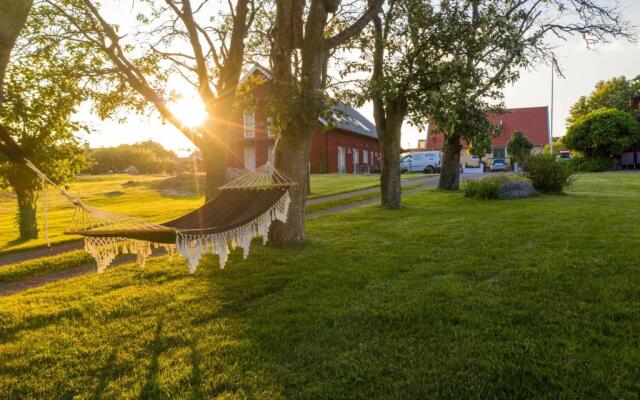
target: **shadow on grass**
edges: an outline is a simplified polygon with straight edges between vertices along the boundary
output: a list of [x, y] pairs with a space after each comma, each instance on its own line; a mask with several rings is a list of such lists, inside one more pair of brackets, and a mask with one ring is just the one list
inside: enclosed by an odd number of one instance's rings
[[194, 400], [199, 400], [205, 398], [203, 394], [201, 389], [202, 381], [202, 376], [200, 366], [201, 363], [196, 344], [196, 341], [192, 341], [190, 346], [191, 358], [191, 368], [190, 384], [192, 388], [192, 393], [190, 398]]
[[105, 369], [101, 376], [97, 387], [94, 393], [92, 398], [96, 399], [101, 398], [103, 394], [107, 388], [109, 383], [113, 376], [109, 372], [112, 365], [116, 363], [117, 357], [117, 349], [113, 348], [105, 364]]
[[158, 384], [159, 362], [159, 356], [165, 349], [162, 345], [161, 336], [163, 324], [163, 320], [159, 317], [156, 327], [154, 338], [149, 347], [151, 354], [151, 360], [147, 374], [145, 384], [142, 389], [139, 398], [144, 399], [155, 399], [161, 397], [161, 391]]
[[0, 330], [0, 343], [6, 343], [12, 340], [16, 340], [14, 335], [26, 331], [35, 331], [57, 323], [65, 319], [80, 319], [83, 314], [79, 309], [73, 308], [60, 310], [51, 314], [42, 314], [33, 316], [26, 319], [21, 323], [9, 328], [4, 328]]

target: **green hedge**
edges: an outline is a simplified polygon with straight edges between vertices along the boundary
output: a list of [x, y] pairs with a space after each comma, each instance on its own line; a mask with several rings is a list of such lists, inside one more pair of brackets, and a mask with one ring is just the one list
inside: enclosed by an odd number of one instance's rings
[[612, 163], [610, 159], [602, 158], [583, 157], [579, 158], [576, 158], [570, 161], [570, 165], [574, 171], [579, 172], [603, 172], [609, 170], [611, 167]]

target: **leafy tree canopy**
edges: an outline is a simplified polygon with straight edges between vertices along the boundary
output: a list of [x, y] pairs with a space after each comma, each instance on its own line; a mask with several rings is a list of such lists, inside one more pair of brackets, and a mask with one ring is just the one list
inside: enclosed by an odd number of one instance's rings
[[[81, 103], [92, 96], [92, 92], [86, 89], [86, 81], [78, 78], [81, 71], [89, 69], [97, 61], [87, 55], [84, 48], [76, 46], [61, 46], [54, 37], [45, 34], [48, 18], [34, 9], [18, 42], [5, 76], [5, 93], [3, 106], [0, 110], [0, 119], [27, 158], [36, 164], [55, 182], [64, 183], [82, 168], [86, 160], [83, 156], [84, 150], [75, 134], [88, 128], [74, 119], [73, 115]], [[36, 188], [35, 175], [31, 173], [24, 174], [19, 166], [9, 163], [5, 157], [0, 155], [0, 183], [3, 187], [20, 185]]]
[[628, 148], [640, 138], [640, 130], [637, 122], [630, 113], [611, 108], [594, 111], [580, 118], [570, 126], [563, 141], [570, 149], [584, 152], [586, 157], [605, 158], [615, 157]]
[[597, 83], [594, 90], [587, 96], [581, 96], [575, 104], [573, 104], [570, 110], [570, 115], [567, 120], [567, 125], [572, 125], [579, 119], [594, 111], [604, 108], [613, 108], [630, 113], [637, 117], [639, 115], [638, 110], [633, 108], [631, 100], [634, 96], [640, 95], [640, 75], [632, 79], [628, 79], [622, 76], [613, 78], [607, 81], [601, 81]]
[[477, 157], [481, 160], [487, 153], [491, 152], [492, 146], [492, 141], [490, 136], [484, 135], [478, 135], [471, 140], [469, 144], [470, 145], [468, 151], [469, 154], [475, 157]]
[[[78, 106], [94, 94], [88, 88], [88, 81], [80, 78], [84, 71], [91, 69], [100, 60], [88, 55], [85, 48], [71, 42], [62, 46], [49, 23], [48, 15], [35, 6], [18, 40], [5, 76], [3, 106], [0, 110], [0, 120], [4, 129], [18, 145], [23, 154], [56, 183], [63, 184], [69, 180], [86, 165], [85, 150], [76, 134], [87, 128], [72, 117]], [[37, 238], [35, 211], [36, 192], [40, 186], [37, 176], [24, 165], [11, 162], [4, 155], [0, 155], [0, 187], [13, 189], [17, 196], [19, 213], [18, 220], [22, 239]]]
[[530, 154], [533, 147], [533, 143], [520, 131], [513, 132], [511, 140], [507, 143], [507, 151], [511, 159], [516, 162], [521, 162], [525, 160]]
[[175, 153], [166, 149], [161, 145], [155, 142], [150, 140], [138, 143], [131, 145], [126, 144], [115, 147], [99, 148], [91, 150], [91, 159], [93, 163], [88, 172], [95, 173], [124, 172], [128, 167], [133, 166], [140, 173], [151, 173], [172, 172], [175, 170], [177, 157]]

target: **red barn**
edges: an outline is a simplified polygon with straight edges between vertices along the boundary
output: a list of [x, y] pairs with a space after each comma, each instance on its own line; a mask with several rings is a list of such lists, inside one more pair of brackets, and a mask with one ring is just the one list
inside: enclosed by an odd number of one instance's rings
[[[379, 169], [380, 145], [377, 136], [375, 125], [350, 106], [337, 102], [333, 107], [333, 116], [330, 122], [320, 118], [313, 137], [310, 155], [310, 168], [313, 173], [368, 173]], [[255, 67], [243, 78], [241, 84], [249, 79], [256, 78], [251, 86], [252, 102], [251, 107], [247, 106], [241, 120], [237, 125], [231, 145], [231, 154], [228, 166], [236, 168], [253, 169], [273, 160], [273, 150], [275, 143], [275, 136], [270, 118], [267, 112], [267, 104], [269, 93], [270, 73], [263, 68]]]
[[[548, 144], [549, 136], [549, 128], [548, 107], [542, 107], [516, 108], [509, 109], [503, 114], [493, 114], [487, 115], [487, 119], [493, 124], [500, 127], [501, 134], [492, 139], [492, 152], [487, 155], [487, 159], [509, 159], [506, 147], [514, 131], [520, 131], [534, 144], [533, 153], [540, 153], [544, 151], [544, 147]], [[444, 141], [443, 135], [437, 131], [437, 127], [430, 124], [428, 132], [427, 142], [426, 146], [428, 150], [442, 150]], [[473, 158], [464, 150], [461, 155], [461, 162], [465, 163]], [[468, 144], [463, 140], [463, 148], [468, 149]]]

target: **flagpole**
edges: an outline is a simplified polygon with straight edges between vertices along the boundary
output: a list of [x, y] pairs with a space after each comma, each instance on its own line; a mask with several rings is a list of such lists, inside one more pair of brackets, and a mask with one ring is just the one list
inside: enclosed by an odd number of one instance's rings
[[553, 156], [553, 127], [554, 105], [554, 83], [555, 57], [552, 57], [551, 66], [551, 94], [550, 113], [549, 140], [550, 156]]

